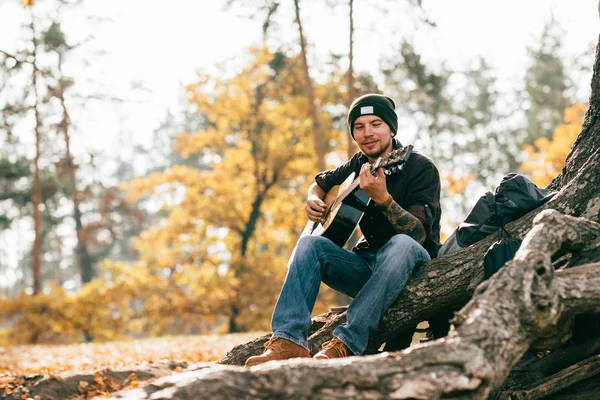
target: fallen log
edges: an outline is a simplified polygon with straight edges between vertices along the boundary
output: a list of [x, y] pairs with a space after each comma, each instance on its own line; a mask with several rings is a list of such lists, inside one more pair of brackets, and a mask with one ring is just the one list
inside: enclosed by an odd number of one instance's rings
[[[469, 303], [457, 313], [451, 334], [446, 338], [399, 352], [321, 362], [309, 359], [292, 360], [269, 363], [250, 368], [223, 365], [166, 378], [153, 386], [156, 390], [146, 388], [145, 394], [138, 393], [136, 398], [163, 398], [155, 394], [159, 390], [174, 399], [195, 398], [347, 398], [351, 397], [413, 399], [430, 399], [446, 397], [484, 399], [495, 389], [500, 387], [513, 367], [529, 347], [541, 337], [549, 337], [571, 314], [600, 312], [600, 262], [556, 272], [552, 269], [552, 255], [563, 249], [570, 250], [597, 243], [600, 236], [600, 225], [588, 220], [562, 215], [552, 210], [546, 210], [536, 217], [532, 228], [515, 257], [480, 289]], [[124, 398], [118, 394], [112, 398]]]

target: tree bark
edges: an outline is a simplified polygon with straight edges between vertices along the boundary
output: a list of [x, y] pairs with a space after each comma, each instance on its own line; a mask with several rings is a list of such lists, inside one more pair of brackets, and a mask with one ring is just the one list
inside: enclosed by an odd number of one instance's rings
[[595, 355], [580, 363], [576, 364], [539, 382], [535, 382], [531, 387], [520, 390], [510, 394], [511, 399], [520, 400], [533, 400], [546, 397], [574, 384], [596, 375], [600, 373], [600, 355]]

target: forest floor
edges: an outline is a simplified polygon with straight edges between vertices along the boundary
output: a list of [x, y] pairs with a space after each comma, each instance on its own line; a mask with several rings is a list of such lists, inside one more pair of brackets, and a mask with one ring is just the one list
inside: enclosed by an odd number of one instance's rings
[[213, 362], [221, 358], [236, 345], [246, 342], [264, 334], [255, 332], [239, 334], [195, 336], [181, 336], [101, 343], [88, 343], [68, 345], [33, 345], [0, 347], [0, 398], [26, 400], [82, 399], [108, 395], [108, 393], [122, 389], [135, 387], [139, 384], [175, 373], [182, 372], [206, 362]]

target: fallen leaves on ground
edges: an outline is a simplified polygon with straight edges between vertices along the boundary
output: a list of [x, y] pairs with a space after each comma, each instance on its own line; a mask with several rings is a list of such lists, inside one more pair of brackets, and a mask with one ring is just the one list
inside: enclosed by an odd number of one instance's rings
[[[104, 395], [117, 390], [136, 387], [142, 380], [133, 372], [125, 379], [120, 381], [109, 377], [106, 372], [115, 369], [146, 367], [171, 362], [176, 363], [209, 362], [221, 359], [233, 346], [249, 341], [263, 333], [246, 333], [242, 334], [191, 336], [181, 336], [103, 343], [92, 343], [68, 345], [36, 345], [0, 347], [0, 397], [33, 399], [35, 394], [29, 392], [33, 385], [42, 380], [62, 380], [62, 375], [90, 373], [91, 379], [79, 381], [76, 387], [80, 398], [87, 398]], [[172, 372], [178, 372], [183, 369], [178, 365]]]
[[245, 333], [239, 334], [191, 336], [180, 336], [102, 343], [87, 343], [68, 345], [30, 345], [6, 347], [0, 347], [0, 376], [7, 374], [15, 375], [36, 374], [46, 374], [56, 371], [80, 371], [129, 366], [139, 364], [148, 364], [159, 361], [183, 361], [190, 362], [213, 361], [220, 359], [235, 345], [243, 343], [259, 336], [264, 333]]

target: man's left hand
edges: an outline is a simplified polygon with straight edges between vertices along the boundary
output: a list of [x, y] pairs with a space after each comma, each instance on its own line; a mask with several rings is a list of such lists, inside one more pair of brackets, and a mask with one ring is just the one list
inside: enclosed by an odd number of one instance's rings
[[379, 204], [383, 203], [388, 199], [390, 195], [387, 190], [386, 179], [383, 169], [380, 168], [376, 170], [374, 174], [371, 174], [370, 169], [371, 166], [368, 162], [362, 165], [359, 176], [360, 188], [374, 201]]

